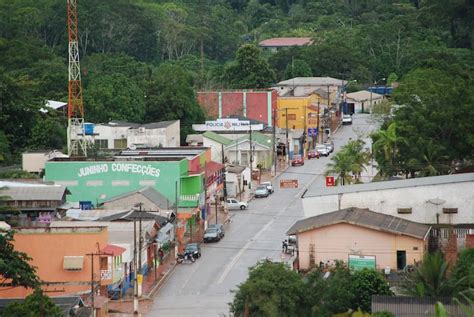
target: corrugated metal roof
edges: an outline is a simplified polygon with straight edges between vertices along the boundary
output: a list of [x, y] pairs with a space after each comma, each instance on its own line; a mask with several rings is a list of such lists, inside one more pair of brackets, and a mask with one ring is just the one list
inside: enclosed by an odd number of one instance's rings
[[435, 316], [435, 306], [436, 302], [442, 302], [447, 311], [449, 316], [463, 317], [467, 317], [467, 314], [462, 310], [460, 306], [456, 305], [451, 298], [425, 297], [401, 296], [392, 296], [372, 295], [371, 307], [372, 313], [386, 311], [392, 312], [396, 317], [416, 317]]
[[[272, 142], [272, 138], [267, 136], [266, 135], [259, 132], [252, 132], [252, 142], [255, 142], [264, 147], [271, 148]], [[231, 142], [226, 148], [232, 148], [236, 143], [240, 143], [246, 141], [250, 141], [250, 136], [249, 134], [245, 134], [245, 135]]]
[[361, 102], [368, 101], [372, 98], [372, 100], [376, 99], [380, 99], [384, 98], [384, 96], [376, 93], [372, 93], [372, 97], [370, 91], [363, 90], [357, 92], [349, 93], [345, 96], [349, 99], [352, 99]]
[[202, 136], [219, 143], [225, 145], [231, 144], [229, 143], [233, 142], [229, 139], [221, 135], [211, 131], [206, 131], [206, 132], [202, 134]]
[[309, 37], [280, 37], [278, 38], [272, 38], [264, 40], [260, 42], [259, 41], [259, 46], [266, 47], [279, 47], [296, 46], [309, 45], [313, 43], [312, 39]]
[[8, 187], [0, 189], [0, 196], [8, 196], [7, 200], [26, 201], [33, 200], [46, 201], [44, 200], [60, 201], [66, 193], [69, 193], [66, 187], [62, 185], [54, 185], [50, 186], [38, 185], [40, 186], [16, 187]]
[[430, 229], [430, 226], [423, 224], [384, 214], [375, 212], [368, 209], [350, 208], [344, 209], [300, 220], [295, 223], [286, 233], [290, 235], [340, 223], [345, 223], [359, 226], [371, 229], [383, 231], [396, 234], [401, 234], [410, 236], [424, 240]]
[[294, 77], [296, 78], [289, 79], [278, 83], [277, 86], [322, 86], [329, 85], [340, 86], [347, 83], [347, 81], [330, 77]]
[[474, 181], [474, 173], [467, 173], [463, 174], [458, 174], [439, 176], [423, 177], [399, 180], [383, 181], [359, 184], [321, 188], [315, 185], [310, 187], [303, 198], [334, 195], [339, 194], [363, 192], [384, 190], [391, 189], [406, 188], [423, 186], [438, 185], [453, 183], [470, 182]]

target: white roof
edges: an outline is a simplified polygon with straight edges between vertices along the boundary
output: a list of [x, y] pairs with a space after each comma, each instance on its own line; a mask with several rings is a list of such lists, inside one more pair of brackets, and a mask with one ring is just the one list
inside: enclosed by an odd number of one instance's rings
[[373, 99], [371, 100], [383, 99], [384, 97], [383, 95], [375, 93], [372, 93], [372, 97], [370, 92], [365, 90], [347, 94], [347, 99], [351, 99], [360, 102], [370, 101], [370, 97], [371, 98]]
[[72, 208], [66, 211], [66, 217], [68, 217], [74, 220], [85, 221], [94, 221], [99, 219], [100, 218], [112, 215], [126, 211], [128, 211], [128, 209], [120, 210], [109, 210], [99, 209], [87, 210], [83, 210], [76, 208]]
[[51, 100], [47, 100], [46, 102], [46, 106], [50, 107], [48, 108], [58, 109], [67, 105], [67, 103], [58, 101]]
[[297, 77], [280, 82], [276, 85], [281, 86], [322, 86], [326, 85], [339, 86], [346, 84], [348, 82], [341, 79], [338, 79], [330, 77]]

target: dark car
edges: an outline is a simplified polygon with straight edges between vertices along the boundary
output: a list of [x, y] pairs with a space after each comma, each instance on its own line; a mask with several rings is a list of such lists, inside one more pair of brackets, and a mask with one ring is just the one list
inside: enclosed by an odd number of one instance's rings
[[294, 155], [293, 160], [292, 158], [291, 165], [294, 166], [299, 166], [304, 165], [304, 158], [300, 155]]
[[310, 159], [314, 158], [319, 159], [320, 155], [319, 152], [314, 149], [310, 150], [309, 149], [308, 155], [308, 159]]
[[200, 247], [198, 243], [188, 243], [185, 248], [184, 253], [192, 253], [193, 257], [196, 259], [200, 258], [201, 256], [201, 251]]
[[213, 227], [205, 230], [203, 238], [204, 243], [209, 242], [215, 242], [220, 241], [221, 237], [221, 233], [219, 229], [215, 227]]
[[220, 233], [220, 237], [223, 238], [225, 235], [225, 231], [223, 225], [218, 223], [219, 224], [211, 224], [208, 226], [208, 230], [210, 228], [216, 228], [218, 229]]

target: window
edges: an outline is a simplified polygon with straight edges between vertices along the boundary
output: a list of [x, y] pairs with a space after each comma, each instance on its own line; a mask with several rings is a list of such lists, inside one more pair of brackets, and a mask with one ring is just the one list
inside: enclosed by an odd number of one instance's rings
[[108, 140], [106, 139], [97, 139], [94, 141], [96, 145], [99, 149], [108, 149]]
[[412, 208], [398, 208], [397, 210], [398, 214], [411, 214], [412, 212]]
[[127, 148], [127, 139], [115, 139], [114, 142], [114, 149], [123, 149]]
[[458, 213], [458, 208], [443, 208], [443, 213], [446, 214], [454, 214]]

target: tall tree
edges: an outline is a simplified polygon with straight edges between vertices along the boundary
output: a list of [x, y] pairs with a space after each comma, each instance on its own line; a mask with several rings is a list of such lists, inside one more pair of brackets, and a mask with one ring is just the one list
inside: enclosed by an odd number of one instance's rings
[[237, 52], [235, 61], [229, 63], [225, 65], [223, 77], [228, 84], [230, 88], [266, 88], [275, 82], [275, 74], [266, 60], [261, 55], [260, 49], [253, 45], [248, 44], [240, 47]]
[[187, 135], [192, 132], [192, 124], [202, 122], [206, 119], [203, 111], [197, 102], [193, 87], [192, 78], [190, 74], [179, 66], [166, 63], [160, 66], [156, 71], [146, 89], [145, 103], [146, 107], [145, 121], [148, 122], [170, 120], [175, 120], [179, 119], [181, 122], [181, 141], [183, 144]]
[[285, 79], [288, 79], [296, 77], [312, 77], [312, 71], [309, 65], [303, 60], [296, 59], [287, 64], [287, 66], [285, 70]]
[[378, 167], [381, 173], [387, 176], [395, 175], [400, 171], [399, 158], [398, 156], [399, 152], [399, 148], [401, 144], [406, 144], [406, 140], [403, 138], [397, 135], [397, 123], [391, 123], [386, 129], [382, 129], [372, 134], [373, 146], [373, 154], [378, 164]]
[[55, 305], [49, 297], [44, 294], [42, 290], [38, 288], [31, 295], [27, 296], [23, 302], [16, 302], [8, 305], [2, 313], [2, 316], [9, 317], [59, 317], [64, 316], [63, 312], [59, 307]]

